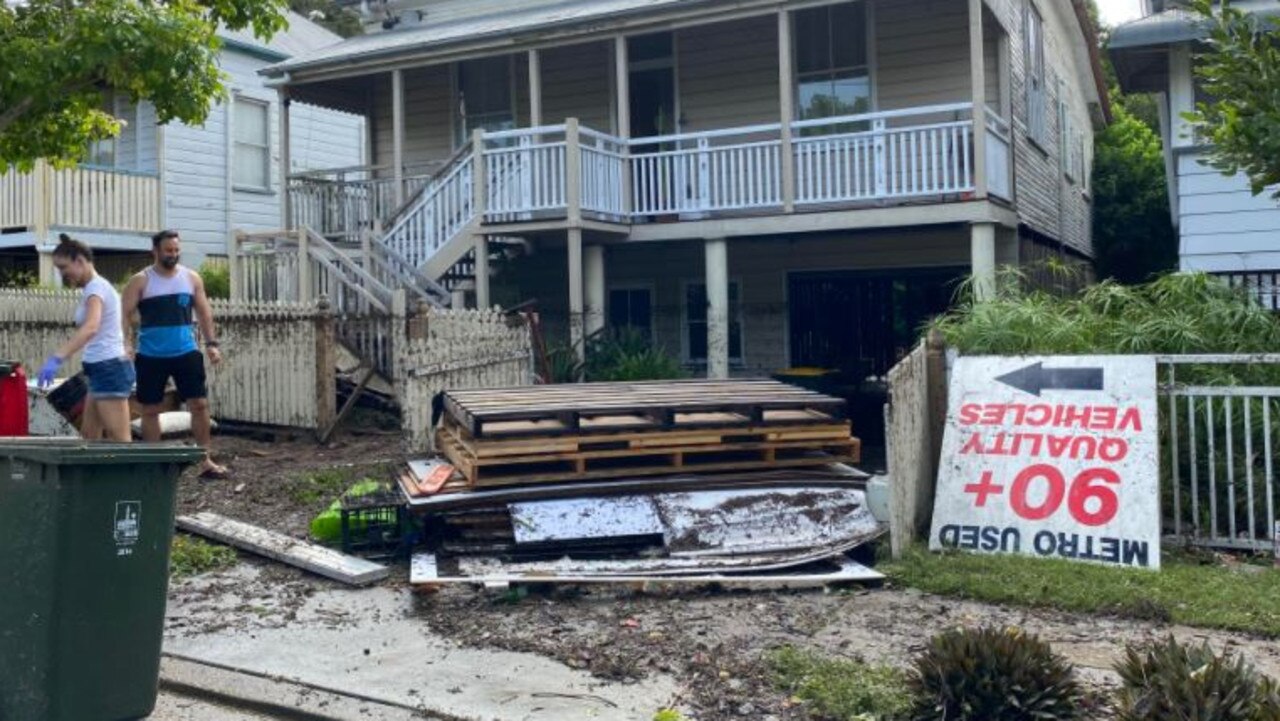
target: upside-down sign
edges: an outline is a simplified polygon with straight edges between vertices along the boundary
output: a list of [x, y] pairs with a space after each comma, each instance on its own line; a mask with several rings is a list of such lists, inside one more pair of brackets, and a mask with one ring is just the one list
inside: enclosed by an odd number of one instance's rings
[[961, 357], [954, 365], [930, 541], [931, 549], [954, 548], [980, 552], [1025, 554], [1158, 569], [1160, 560], [1160, 534], [1155, 363], [1149, 356], [1052, 357]]

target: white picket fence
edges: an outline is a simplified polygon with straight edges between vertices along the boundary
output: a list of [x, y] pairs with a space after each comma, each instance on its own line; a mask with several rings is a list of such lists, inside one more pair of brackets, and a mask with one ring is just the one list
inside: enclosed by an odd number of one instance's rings
[[398, 387], [402, 410], [402, 421], [408, 452], [423, 452], [432, 449], [433, 402], [439, 393], [447, 389], [496, 388], [532, 385], [534, 376], [533, 351], [530, 325], [524, 318], [495, 310], [445, 310], [432, 308], [427, 310], [424, 318], [416, 319], [417, 337], [404, 339], [396, 344]]
[[[220, 366], [208, 368], [209, 396], [215, 418], [266, 425], [319, 429], [331, 422], [336, 412], [334, 319], [325, 307], [315, 306], [216, 301], [212, 304], [225, 361]], [[74, 330], [72, 318], [79, 295], [72, 290], [0, 290], [0, 359], [21, 361], [31, 374]], [[77, 356], [62, 369], [63, 374], [77, 373], [81, 365]]]

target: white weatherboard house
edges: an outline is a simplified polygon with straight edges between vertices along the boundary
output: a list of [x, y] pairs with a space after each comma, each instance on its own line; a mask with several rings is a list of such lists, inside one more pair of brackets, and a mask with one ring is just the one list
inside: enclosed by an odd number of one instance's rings
[[452, 291], [453, 302], [509, 305], [536, 298], [549, 332], [575, 341], [603, 327], [634, 328], [711, 377], [767, 373], [793, 365], [839, 368], [856, 377], [883, 374], [915, 337], [920, 322], [948, 307], [956, 280], [973, 271], [989, 282], [998, 263], [1024, 264], [1053, 255], [1087, 263], [1091, 256], [1089, 173], [1093, 131], [1107, 116], [1094, 36], [1082, 0], [858, 0], [847, 2], [764, 0], [439, 0], [404, 9], [393, 28], [295, 57], [262, 71], [294, 99], [365, 117], [370, 161], [365, 175], [315, 173], [291, 178], [289, 221], [337, 239], [362, 236], [383, 254], [393, 253]]
[[[1179, 235], [1180, 269], [1221, 275], [1234, 285], [1249, 286], [1268, 307], [1280, 310], [1280, 203], [1270, 197], [1270, 191], [1253, 197], [1245, 175], [1227, 176], [1203, 163], [1207, 148], [1182, 117], [1206, 97], [1193, 70], [1206, 30], [1194, 14], [1172, 0], [1144, 0], [1144, 17], [1114, 29], [1108, 47], [1123, 91], [1153, 93], [1158, 97], [1172, 218]], [[1232, 6], [1248, 12], [1280, 16], [1280, 5], [1270, 0], [1237, 0]]]
[[[25, 176], [11, 171], [0, 177], [0, 269], [37, 269], [46, 283], [54, 281], [49, 253], [61, 231], [88, 242], [99, 253], [99, 269], [116, 282], [131, 268], [136, 269], [150, 249], [150, 235], [165, 227], [179, 229], [184, 239], [184, 262], [196, 268], [208, 256], [225, 256], [232, 233], [280, 227], [283, 194], [277, 181], [281, 156], [278, 91], [266, 85], [257, 70], [288, 58], [336, 44], [341, 38], [291, 12], [287, 29], [265, 44], [247, 32], [223, 32], [219, 65], [228, 76], [231, 101], [212, 108], [204, 126], [158, 125], [150, 104], [130, 105], [124, 97], [112, 98], [111, 111], [127, 123], [118, 138], [95, 145], [84, 165], [61, 171], [42, 164]], [[297, 103], [291, 110], [290, 164], [294, 170], [364, 163], [363, 118]]]

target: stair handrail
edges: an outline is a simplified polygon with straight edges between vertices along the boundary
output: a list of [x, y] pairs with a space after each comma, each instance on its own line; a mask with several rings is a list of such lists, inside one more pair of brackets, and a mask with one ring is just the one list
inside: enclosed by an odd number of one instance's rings
[[[413, 205], [383, 236], [382, 244], [394, 249], [393, 239], [404, 230], [415, 214], [421, 211], [433, 200], [448, 188], [464, 172], [471, 168], [471, 152], [467, 152], [459, 158], [445, 176], [438, 181], [426, 186]], [[474, 203], [470, 193], [462, 193], [459, 207], [462, 216], [447, 223], [447, 227], [454, 228], [448, 237], [452, 238], [459, 230], [467, 225], [475, 216]], [[429, 249], [433, 254], [438, 246]]]
[[438, 308], [448, 307], [449, 293], [446, 288], [423, 273], [406, 258], [387, 243], [382, 242], [376, 238], [371, 238], [372, 260], [397, 279], [404, 286], [420, 298]]
[[407, 198], [387, 215], [385, 226], [394, 227], [402, 218], [417, 202], [445, 179], [459, 162], [465, 158], [469, 159], [472, 146], [468, 143], [460, 146], [451, 153], [435, 171], [431, 173], [430, 178], [423, 187]]
[[[307, 235], [308, 243], [308, 253], [313, 259], [327, 267], [344, 285], [362, 295], [378, 310], [383, 313], [389, 313], [392, 290], [327, 240], [308, 226], [304, 226], [300, 231]], [[347, 274], [354, 276], [363, 282], [353, 281]], [[322, 255], [320, 251], [327, 253], [329, 257]], [[336, 267], [333, 260], [337, 262]]]

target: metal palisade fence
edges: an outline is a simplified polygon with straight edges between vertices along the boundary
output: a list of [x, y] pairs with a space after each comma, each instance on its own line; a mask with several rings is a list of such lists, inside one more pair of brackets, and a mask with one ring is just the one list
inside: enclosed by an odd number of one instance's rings
[[1189, 355], [1159, 356], [1162, 403], [1162, 507], [1165, 518], [1165, 533], [1193, 545], [1261, 551], [1275, 548], [1277, 529], [1277, 455], [1280, 445], [1280, 354], [1260, 355]]

